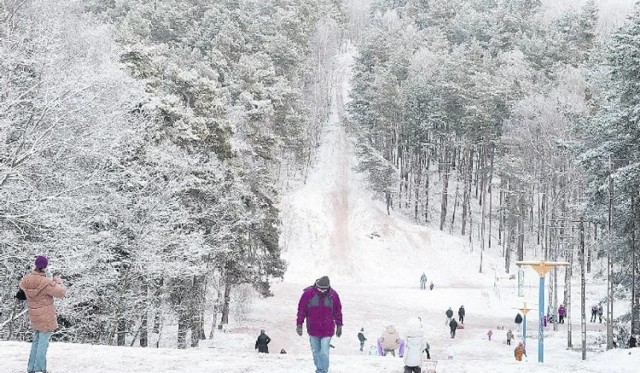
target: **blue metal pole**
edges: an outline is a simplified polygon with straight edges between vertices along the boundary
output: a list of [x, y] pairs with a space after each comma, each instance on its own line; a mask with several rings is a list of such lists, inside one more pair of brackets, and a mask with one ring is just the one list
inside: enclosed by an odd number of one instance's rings
[[527, 319], [526, 313], [524, 313], [523, 322], [523, 346], [525, 349], [526, 352], [526, 317]]
[[539, 317], [538, 340], [538, 362], [544, 362], [544, 347], [543, 343], [544, 333], [544, 295], [545, 277], [540, 275], [539, 286]]

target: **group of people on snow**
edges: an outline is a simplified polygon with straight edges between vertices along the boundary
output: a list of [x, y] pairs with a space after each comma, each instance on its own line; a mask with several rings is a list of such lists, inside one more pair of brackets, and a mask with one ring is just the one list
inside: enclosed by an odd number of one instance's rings
[[445, 312], [446, 318], [445, 325], [448, 325], [450, 329], [450, 337], [455, 339], [456, 329], [463, 329], [464, 327], [465, 310], [462, 304], [458, 310], [458, 322], [453, 316], [453, 311], [450, 306]]
[[396, 357], [396, 350], [399, 357], [403, 358], [405, 373], [420, 373], [425, 354], [427, 359], [431, 359], [429, 343], [426, 341], [422, 324], [422, 319], [418, 318], [410, 320], [405, 339], [401, 338], [394, 325], [388, 325], [381, 336], [377, 341], [377, 351], [373, 354], [383, 356], [390, 354]]
[[[427, 286], [426, 287], [427, 281], [427, 277], [425, 273], [423, 272], [420, 279], [420, 288], [423, 290], [425, 290]], [[432, 290], [433, 290], [434, 286], [434, 284], [432, 280], [429, 285], [429, 289]]]
[[603, 315], [603, 307], [601, 303], [600, 304], [596, 304], [592, 305], [591, 310], [591, 317], [590, 321], [592, 322], [596, 322], [596, 318], [600, 319], [599, 320], [599, 323], [602, 323]]

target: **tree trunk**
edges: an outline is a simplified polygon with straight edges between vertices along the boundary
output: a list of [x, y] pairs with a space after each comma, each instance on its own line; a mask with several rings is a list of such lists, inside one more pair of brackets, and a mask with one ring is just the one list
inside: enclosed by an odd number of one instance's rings
[[444, 162], [442, 166], [443, 168], [442, 194], [441, 199], [441, 207], [440, 226], [440, 230], [443, 231], [446, 219], [448, 199], [448, 193], [449, 171], [450, 164], [449, 157], [449, 153], [448, 146], [445, 145], [444, 154]]
[[505, 184], [504, 177], [501, 177], [500, 184], [499, 195], [498, 226], [498, 245], [502, 245], [504, 250], [505, 243], [504, 236], [504, 223], [505, 215], [504, 211], [506, 203], [505, 202]]
[[581, 344], [582, 360], [586, 360], [586, 287], [585, 264], [585, 251], [584, 222], [582, 216], [580, 219], [580, 253], [579, 257], [581, 278]]
[[413, 187], [414, 191], [414, 219], [417, 223], [421, 222], [419, 220], [420, 216], [419, 212], [420, 206], [420, 193], [422, 181], [422, 170], [423, 168], [421, 155], [417, 155], [417, 163], [415, 173], [415, 182]]
[[457, 207], [459, 203], [459, 182], [456, 182], [456, 187], [454, 197], [454, 204], [452, 214], [450, 230], [450, 233], [452, 233], [455, 225], [455, 219], [456, 215]]
[[145, 309], [142, 316], [141, 320], [140, 333], [140, 347], [147, 347], [148, 345], [148, 323], [147, 310]]
[[[506, 229], [504, 234], [503, 237], [503, 246], [505, 249], [504, 255], [505, 259], [505, 270], [508, 274], [510, 270], [510, 268], [512, 247], [511, 244], [512, 240], [507, 237]], [[511, 236], [511, 234], [508, 235]]]
[[232, 287], [230, 275], [227, 275], [226, 277], [223, 303], [221, 312], [222, 314], [221, 325], [228, 325], [229, 319], [230, 303], [230, 299], [231, 285]]
[[469, 148], [468, 159], [465, 169], [464, 178], [464, 188], [462, 206], [463, 209], [462, 214], [462, 224], [461, 235], [465, 237], [466, 231], [466, 224], [468, 219], [471, 214], [470, 209], [470, 203], [472, 183], [473, 161], [473, 149]]
[[524, 199], [521, 193], [518, 194], [519, 202], [519, 207], [518, 228], [517, 254], [518, 261], [524, 260], [524, 236], [525, 232], [524, 223], [524, 216], [525, 212]]
[[631, 296], [631, 334], [637, 335], [640, 334], [640, 305], [637, 287], [637, 279], [640, 269], [638, 263], [636, 236], [637, 221], [640, 214], [637, 204], [638, 200], [632, 197], [631, 200], [633, 221], [632, 230], [632, 245], [631, 249], [632, 253], [631, 268], [630, 274], [632, 279]]
[[425, 223], [429, 223], [429, 217], [430, 185], [430, 176], [429, 172], [430, 168], [430, 157], [428, 153], [425, 153], [425, 165], [424, 176], [425, 180], [424, 207], [424, 215]]
[[178, 349], [186, 349], [187, 347], [186, 339], [189, 328], [189, 324], [188, 311], [185, 309], [179, 309], [178, 321], [177, 344]]
[[212, 314], [212, 325], [209, 337], [209, 339], [213, 339], [215, 331], [217, 324], [217, 316], [219, 311], [220, 305], [218, 300], [216, 300], [213, 307]]
[[493, 178], [494, 158], [495, 149], [492, 146], [491, 151], [490, 167], [489, 174], [489, 178], [487, 188], [488, 188], [489, 204], [489, 215], [488, 217], [489, 221], [488, 244], [488, 248], [491, 249], [492, 241], [492, 204], [493, 206], [492, 199], [492, 182]]
[[482, 202], [481, 211], [481, 247], [479, 273], [483, 273], [483, 255], [485, 248], [485, 225], [486, 219], [485, 215], [486, 211], [486, 190], [487, 184], [486, 179], [487, 171], [486, 173], [487, 155], [487, 151], [485, 146], [483, 154], [483, 164], [481, 177], [482, 179], [480, 183], [482, 188], [481, 193], [481, 198]]
[[117, 340], [116, 342], [117, 346], [125, 346], [126, 342], [125, 339], [127, 332], [127, 324], [125, 319], [123, 318], [119, 318], [117, 324], [117, 330], [118, 328], [117, 336]]
[[203, 276], [194, 276], [193, 279], [192, 288], [191, 292], [193, 295], [190, 302], [190, 313], [191, 347], [198, 347], [200, 339], [206, 339], [204, 331], [204, 284], [205, 280]]

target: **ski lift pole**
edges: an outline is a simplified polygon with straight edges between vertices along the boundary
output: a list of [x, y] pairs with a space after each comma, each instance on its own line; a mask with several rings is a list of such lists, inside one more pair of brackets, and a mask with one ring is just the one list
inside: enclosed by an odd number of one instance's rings
[[554, 267], [570, 265], [568, 262], [556, 262], [541, 260], [539, 261], [516, 261], [516, 265], [520, 266], [527, 265], [532, 267], [539, 275], [539, 314], [538, 337], [538, 362], [544, 362], [544, 325], [543, 321], [544, 315], [544, 298], [545, 276]]
[[523, 307], [515, 307], [515, 309], [519, 310], [523, 315], [523, 324], [522, 322], [523, 328], [523, 332], [522, 337], [523, 341], [523, 345], [526, 352], [526, 323], [527, 313], [533, 308], [528, 308], [527, 305], [527, 301], [523, 302]]

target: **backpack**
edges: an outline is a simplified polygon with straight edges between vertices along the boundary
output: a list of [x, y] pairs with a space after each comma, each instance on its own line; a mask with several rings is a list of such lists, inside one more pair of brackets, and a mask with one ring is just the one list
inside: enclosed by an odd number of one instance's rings
[[16, 294], [15, 293], [15, 298], [21, 301], [25, 301], [27, 299], [24, 290], [20, 288]]

